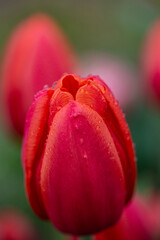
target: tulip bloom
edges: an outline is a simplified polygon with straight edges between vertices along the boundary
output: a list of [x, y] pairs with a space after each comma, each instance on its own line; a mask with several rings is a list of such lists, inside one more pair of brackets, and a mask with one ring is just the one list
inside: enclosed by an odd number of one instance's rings
[[39, 239], [33, 227], [26, 217], [14, 210], [2, 210], [4, 211], [0, 213], [0, 239], [3, 240], [34, 240]]
[[157, 21], [152, 24], [148, 31], [144, 42], [143, 43], [143, 48], [141, 56], [142, 70], [142, 71], [144, 78], [144, 84], [147, 90], [147, 91], [152, 98], [152, 99], [158, 103], [160, 103], [160, 43], [159, 45], [160, 39], [160, 19], [157, 20]]
[[55, 81], [56, 81], [65, 73], [69, 73], [74, 71], [74, 64], [75, 62], [73, 53], [64, 34], [56, 23], [46, 15], [42, 14], [37, 14], [32, 16], [23, 22], [14, 30], [9, 39], [5, 49], [2, 64], [2, 74], [1, 78], [2, 82], [2, 106], [4, 110], [4, 119], [6, 124], [9, 129], [22, 136], [23, 132], [26, 115], [33, 99], [34, 95], [46, 85], [50, 85]]
[[100, 231], [113, 224], [117, 221], [125, 204], [131, 199], [135, 183], [135, 175], [136, 175], [134, 150], [132, 141], [128, 126], [116, 100], [113, 96], [110, 90], [99, 77], [90, 76], [83, 79], [74, 75], [64, 75], [57, 83], [54, 89], [48, 88], [41, 91], [37, 94], [29, 110], [26, 123], [22, 154], [26, 188], [29, 201], [36, 214], [42, 218], [46, 219], [50, 219], [57, 229], [63, 232], [78, 235], [82, 235], [94, 233]]

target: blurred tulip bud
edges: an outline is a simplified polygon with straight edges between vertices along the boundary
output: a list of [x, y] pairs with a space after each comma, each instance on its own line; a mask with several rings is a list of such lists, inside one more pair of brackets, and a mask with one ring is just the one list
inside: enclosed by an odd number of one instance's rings
[[31, 205], [36, 214], [42, 218], [51, 220], [54, 225], [61, 231], [67, 233], [82, 235], [94, 233], [100, 231], [113, 224], [118, 220], [124, 206], [130, 199], [132, 195], [135, 183], [136, 172], [134, 151], [131, 137], [128, 126], [116, 100], [113, 96], [110, 90], [100, 78], [92, 76], [83, 79], [74, 75], [65, 75], [56, 84], [55, 89], [51, 88], [44, 89], [37, 94], [29, 110], [26, 123], [22, 154], [25, 177], [25, 183], [28, 197]]
[[[154, 210], [154, 206], [152, 205], [147, 201], [138, 195], [137, 195], [133, 201], [126, 207], [120, 219], [117, 224], [101, 233], [94, 236], [92, 240], [117, 240], [115, 239], [122, 240], [148, 240], [159, 239], [158, 232], [158, 230], [160, 235], [160, 222], [160, 221], [159, 221], [158, 225], [154, 226], [160, 218], [160, 211], [159, 213], [159, 217], [157, 218], [153, 215], [157, 214]], [[159, 203], [159, 208], [160, 206], [160, 201]]]
[[55, 81], [56, 81], [65, 73], [69, 73], [74, 72], [75, 59], [72, 50], [67, 41], [65, 36], [55, 21], [43, 14], [36, 14], [24, 21], [14, 30], [9, 39], [5, 49], [2, 64], [2, 103], [4, 110], [4, 119], [8, 128], [22, 136], [25, 122], [26, 114], [35, 94], [46, 85], [50, 85]]
[[143, 83], [151, 99], [160, 105], [160, 43], [160, 19], [159, 19], [153, 23], [150, 27], [146, 35], [145, 39], [143, 43], [141, 56], [142, 72], [144, 79]]
[[0, 239], [3, 240], [34, 240], [39, 239], [35, 230], [31, 224], [25, 216], [14, 210], [2, 210], [4, 211], [0, 213]]
[[77, 71], [80, 75], [85, 76], [91, 73], [95, 75], [100, 75], [104, 81], [109, 87], [118, 101], [123, 110], [131, 110], [139, 98], [138, 89], [137, 83], [138, 75], [132, 65], [113, 56], [103, 54], [94, 52], [96, 53], [85, 54], [87, 55], [82, 58], [81, 68], [80, 66], [78, 70]]

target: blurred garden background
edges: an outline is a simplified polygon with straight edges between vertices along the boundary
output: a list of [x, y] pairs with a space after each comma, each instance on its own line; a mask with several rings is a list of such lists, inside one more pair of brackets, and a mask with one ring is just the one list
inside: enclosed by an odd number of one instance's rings
[[[102, 55], [113, 56], [132, 66], [135, 74], [131, 77], [137, 93], [135, 104], [124, 109], [124, 112], [131, 131], [136, 150], [138, 173], [137, 188], [142, 192], [146, 192], [153, 188], [156, 192], [160, 187], [160, 107], [154, 105], [145, 92], [144, 82], [142, 78], [140, 61], [143, 41], [148, 28], [153, 21], [159, 17], [160, 9], [160, 5], [159, 1], [130, 0], [112, 1], [98, 0], [100, 1], [83, 0], [79, 1], [75, 0], [50, 0], [40, 1], [0, 0], [0, 53], [2, 58], [5, 43], [11, 32], [17, 24], [34, 13], [41, 12], [47, 13], [56, 20], [66, 34], [74, 49], [78, 60], [78, 65], [83, 65], [83, 58], [91, 53], [94, 57], [94, 53]], [[7, 134], [1, 121], [0, 132], [0, 209], [8, 207], [19, 210], [29, 217], [39, 232], [42, 239], [63, 239], [63, 235], [56, 231], [50, 223], [42, 221], [35, 216], [30, 207], [27, 201], [25, 193], [21, 157], [21, 140]], [[81, 71], [77, 70], [78, 74]]]

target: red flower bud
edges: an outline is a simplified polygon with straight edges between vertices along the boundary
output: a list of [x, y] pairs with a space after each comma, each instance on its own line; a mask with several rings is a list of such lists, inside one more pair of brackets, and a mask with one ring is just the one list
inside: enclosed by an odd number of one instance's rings
[[38, 240], [39, 238], [33, 227], [26, 217], [18, 212], [14, 210], [3, 210], [0, 215], [0, 239], [3, 240], [36, 240], [36, 239]]
[[126, 122], [117, 102], [113, 96], [110, 90], [98, 77], [90, 76], [85, 80], [73, 75], [66, 75], [56, 84], [55, 89], [51, 88], [45, 89], [38, 93], [33, 102], [28, 113], [26, 124], [22, 155], [25, 175], [25, 182], [28, 198], [33, 209], [37, 215], [45, 219], [49, 218], [52, 222], [60, 231], [77, 235], [89, 234], [100, 231], [113, 224], [118, 220], [124, 206], [130, 199], [134, 190], [136, 172], [135, 165], [135, 158], [131, 136]]
[[16, 131], [19, 135], [23, 135], [23, 129], [27, 111], [32, 102], [34, 95], [46, 85], [50, 85], [55, 81], [56, 81], [65, 73], [73, 72], [74, 64], [75, 62], [72, 51], [63, 33], [57, 24], [47, 16], [42, 14], [36, 14], [23, 22], [15, 29], [10, 37], [5, 49], [3, 62], [2, 65], [2, 75], [3, 89], [2, 91], [4, 114], [9, 126], [12, 131]]
[[155, 102], [160, 103], [160, 43], [159, 45], [160, 39], [160, 20], [158, 19], [157, 21], [152, 24], [147, 33], [145, 40], [143, 44], [143, 48], [141, 58], [143, 77], [144, 75], [144, 84], [149, 95]]

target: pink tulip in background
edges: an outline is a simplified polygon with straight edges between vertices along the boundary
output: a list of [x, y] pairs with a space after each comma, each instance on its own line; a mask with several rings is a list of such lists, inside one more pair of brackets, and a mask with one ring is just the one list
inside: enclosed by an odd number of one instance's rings
[[144, 79], [143, 80], [143, 87], [147, 92], [149, 96], [152, 100], [160, 105], [160, 19], [157, 19], [156, 21], [152, 23], [148, 30], [144, 40], [142, 44], [141, 60], [142, 74]]
[[38, 240], [40, 239], [37, 234], [33, 226], [29, 220], [24, 215], [20, 213], [15, 210], [8, 209], [6, 210], [2, 210], [0, 213], [0, 240]]
[[150, 211], [148, 207], [144, 201], [137, 196], [132, 203], [127, 206], [122, 215], [118, 223], [111, 228], [97, 235], [92, 239], [96, 240], [146, 240], [153, 240], [152, 235], [151, 228]]
[[79, 67], [77, 71], [80, 75], [85, 76], [90, 75], [88, 74], [100, 75], [103, 80], [109, 87], [118, 101], [123, 110], [131, 110], [133, 106], [135, 106], [139, 97], [138, 82], [139, 78], [138, 74], [132, 65], [128, 62], [126, 62], [114, 56], [96, 52], [92, 52], [83, 56], [81, 60], [81, 66]]
[[2, 104], [4, 120], [6, 127], [22, 136], [23, 134], [24, 125], [26, 114], [35, 94], [46, 85], [50, 85], [61, 77], [65, 73], [69, 73], [74, 72], [75, 62], [75, 57], [71, 47], [68, 42], [64, 34], [56, 22], [51, 18], [44, 14], [35, 14], [22, 22], [15, 28], [9, 38], [4, 50], [2, 62], [1, 76], [2, 86]]
[[150, 217], [151, 221], [150, 228], [152, 232], [152, 235], [156, 238], [153, 238], [157, 240], [160, 239], [160, 194], [158, 193], [153, 193], [151, 194], [150, 195], [150, 196], [148, 200], [148, 203], [150, 207], [149, 209], [150, 213]]

